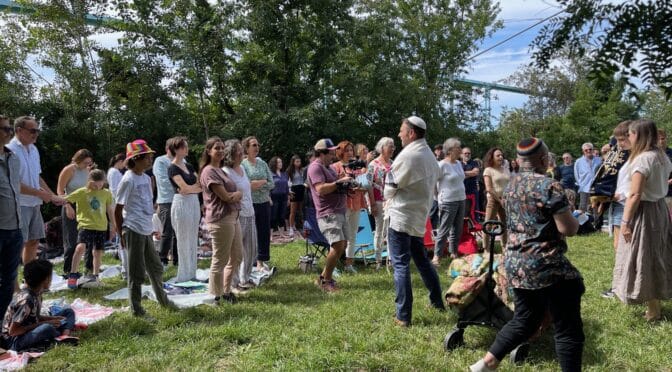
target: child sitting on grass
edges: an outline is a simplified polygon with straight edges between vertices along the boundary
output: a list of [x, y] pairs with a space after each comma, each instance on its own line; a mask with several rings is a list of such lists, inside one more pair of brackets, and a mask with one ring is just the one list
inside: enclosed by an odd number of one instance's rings
[[[76, 217], [78, 225], [78, 234], [77, 245], [72, 260], [72, 271], [69, 276], [67, 285], [71, 289], [77, 289], [80, 275], [78, 271], [81, 258], [86, 250], [87, 246], [91, 247], [93, 254], [93, 276], [87, 276], [83, 282], [90, 287], [99, 285], [98, 275], [104, 250], [104, 244], [108, 237], [108, 219], [112, 222], [113, 214], [113, 197], [111, 192], [103, 187], [107, 177], [102, 170], [94, 169], [89, 173], [87, 185], [76, 190], [65, 197], [68, 202], [76, 204]], [[114, 234], [114, 227], [110, 228], [110, 240]], [[64, 208], [73, 209], [69, 203]]]
[[38, 347], [44, 347], [54, 342], [69, 343], [76, 343], [78, 339], [69, 335], [75, 324], [75, 314], [73, 310], [68, 308], [62, 310], [59, 316], [41, 316], [42, 298], [42, 293], [50, 287], [52, 279], [53, 266], [49, 261], [42, 259], [37, 259], [26, 264], [24, 268], [24, 279], [27, 287], [16, 293], [6, 313], [2, 326], [2, 336], [7, 347], [12, 350], [20, 351]]

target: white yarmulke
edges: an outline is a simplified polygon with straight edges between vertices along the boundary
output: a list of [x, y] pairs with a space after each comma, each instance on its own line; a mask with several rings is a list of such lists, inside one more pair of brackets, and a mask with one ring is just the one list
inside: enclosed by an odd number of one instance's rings
[[407, 118], [407, 121], [414, 125], [415, 126], [420, 128], [424, 130], [426, 130], [426, 125], [425, 121], [421, 118], [417, 116], [411, 116]]

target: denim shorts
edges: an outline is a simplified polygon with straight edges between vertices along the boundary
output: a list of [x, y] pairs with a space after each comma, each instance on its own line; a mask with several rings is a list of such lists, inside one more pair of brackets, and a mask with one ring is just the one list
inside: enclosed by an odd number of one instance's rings
[[612, 202], [611, 205], [610, 209], [609, 220], [610, 226], [618, 226], [620, 227], [624, 211], [624, 205], [619, 202]]
[[78, 231], [77, 244], [83, 243], [87, 245], [87, 248], [98, 250], [104, 250], [105, 239], [107, 241], [107, 231], [100, 231], [94, 230], [82, 229]]
[[346, 221], [344, 214], [331, 214], [326, 216], [318, 218], [318, 226], [323, 235], [326, 239], [330, 246], [338, 242], [347, 240], [348, 235]]

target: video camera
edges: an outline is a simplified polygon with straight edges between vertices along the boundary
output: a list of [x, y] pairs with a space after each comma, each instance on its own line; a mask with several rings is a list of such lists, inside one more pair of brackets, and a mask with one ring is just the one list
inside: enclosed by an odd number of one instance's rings
[[352, 181], [337, 183], [337, 191], [341, 193], [346, 193], [350, 190], [355, 189], [360, 187], [360, 183], [354, 180], [350, 180]]
[[367, 166], [366, 161], [362, 160], [352, 160], [346, 164], [344, 166], [351, 170], [356, 170], [364, 168], [368, 167]]

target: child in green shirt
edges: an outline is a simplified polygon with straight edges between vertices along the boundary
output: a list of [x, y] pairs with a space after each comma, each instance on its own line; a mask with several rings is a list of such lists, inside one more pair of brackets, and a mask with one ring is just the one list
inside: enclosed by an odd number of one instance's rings
[[[110, 191], [104, 188], [106, 176], [102, 170], [94, 169], [89, 174], [87, 186], [79, 189], [66, 196], [67, 201], [76, 205], [76, 217], [78, 225], [78, 236], [77, 245], [72, 260], [72, 271], [68, 279], [68, 287], [75, 290], [78, 285], [77, 281], [80, 276], [78, 269], [81, 258], [86, 249], [87, 245], [91, 246], [93, 254], [93, 277], [87, 278], [87, 282], [99, 283], [97, 277], [99, 273], [104, 246], [107, 236], [108, 223], [113, 217], [113, 197]], [[110, 228], [110, 239], [114, 234], [114, 227]], [[66, 208], [72, 208], [71, 204], [66, 204]]]

